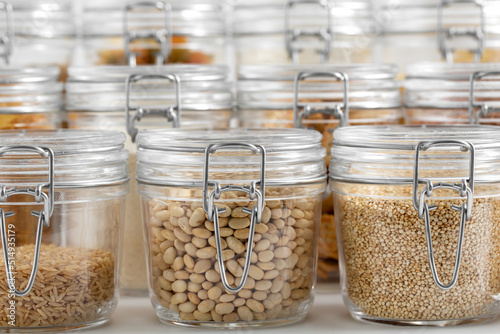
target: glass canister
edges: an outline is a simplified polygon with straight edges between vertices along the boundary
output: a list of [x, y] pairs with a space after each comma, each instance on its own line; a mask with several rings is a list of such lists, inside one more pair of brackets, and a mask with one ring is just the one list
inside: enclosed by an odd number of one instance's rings
[[62, 108], [62, 96], [63, 84], [58, 82], [59, 69], [55, 67], [37, 68], [4, 68], [0, 69], [0, 130], [17, 129], [55, 129], [60, 125]]
[[334, 193], [336, 220], [339, 233], [341, 256], [341, 277], [344, 302], [354, 318], [388, 324], [446, 326], [481, 321], [497, 317], [500, 313], [500, 228], [499, 223], [500, 201], [500, 145], [498, 141], [500, 128], [492, 126], [452, 126], [448, 127], [430, 126], [359, 126], [335, 130], [330, 169], [331, 189]]
[[147, 1], [139, 1], [125, 2], [120, 0], [108, 1], [98, 1], [92, 0], [83, 2], [83, 20], [82, 27], [83, 45], [79, 50], [79, 55], [75, 59], [74, 65], [143, 65], [175, 63], [196, 64], [225, 64], [230, 60], [226, 57], [227, 39], [227, 5], [222, 1], [199, 0]]
[[497, 14], [500, 9], [500, 2], [495, 0], [478, 1], [470, 0], [460, 1], [438, 0], [425, 0], [416, 2], [409, 0], [384, 0], [375, 2], [375, 19], [378, 33], [374, 45], [374, 61], [396, 63], [402, 71], [409, 64], [421, 61], [473, 62], [500, 62], [500, 21]]
[[[133, 141], [137, 132], [136, 126], [145, 129], [180, 127], [187, 129], [221, 129], [228, 128], [233, 114], [231, 84], [227, 82], [228, 71], [226, 67], [211, 65], [167, 65], [163, 66], [142, 66], [138, 67], [118, 66], [71, 68], [68, 82], [66, 86], [67, 92], [66, 120], [70, 129], [112, 129], [129, 132], [125, 145], [130, 152], [129, 167], [132, 177], [135, 176], [136, 162], [136, 147]], [[135, 189], [135, 182], [131, 183], [131, 191], [127, 198], [127, 209], [125, 224], [123, 264], [121, 268], [121, 286], [130, 293], [146, 294], [147, 288], [147, 276], [140, 210], [140, 201]]]
[[1, 63], [18, 67], [47, 66], [58, 66], [60, 70], [60, 80], [65, 81], [68, 66], [71, 59], [75, 38], [75, 27], [72, 12], [72, 0], [13, 0], [0, 2], [0, 55]]
[[413, 64], [408, 67], [405, 83], [405, 116], [407, 124], [477, 124], [500, 125], [500, 119], [498, 112], [500, 105], [500, 63], [462, 64], [448, 64], [424, 62]]
[[137, 180], [142, 202], [144, 225], [148, 256], [150, 295], [157, 314], [162, 322], [188, 326], [221, 327], [232, 328], [283, 324], [301, 320], [306, 316], [312, 304], [314, 293], [318, 230], [321, 211], [321, 199], [326, 187], [325, 150], [321, 145], [321, 135], [316, 131], [300, 129], [237, 129], [225, 131], [191, 132], [176, 129], [169, 131], [144, 131], [139, 134]]
[[234, 0], [234, 9], [233, 28], [236, 58], [236, 65], [261, 64], [309, 64], [332, 63], [366, 63], [372, 60], [371, 48], [373, 40], [373, 34], [371, 29], [372, 15], [370, 1], [362, 0], [350, 1], [310, 0]]
[[[327, 66], [315, 65], [249, 65], [240, 67], [238, 86], [238, 116], [243, 127], [305, 127], [315, 129], [323, 134], [323, 145], [330, 151], [333, 130], [341, 124], [348, 125], [398, 124], [402, 122], [402, 116], [399, 85], [395, 80], [397, 69], [392, 65], [365, 64], [363, 65], [331, 65]], [[318, 276], [322, 281], [338, 280], [338, 257], [332, 200], [329, 196], [323, 203], [323, 211], [320, 238]], [[327, 166], [331, 156], [327, 153]]]
[[118, 297], [118, 264], [126, 195], [128, 188], [127, 152], [123, 148], [125, 137], [121, 132], [50, 130], [0, 131], [0, 229], [2, 248], [0, 252], [0, 287], [1, 301], [0, 330], [9, 332], [13, 330], [31, 333], [38, 331], [62, 331], [99, 325], [107, 322], [116, 306]]

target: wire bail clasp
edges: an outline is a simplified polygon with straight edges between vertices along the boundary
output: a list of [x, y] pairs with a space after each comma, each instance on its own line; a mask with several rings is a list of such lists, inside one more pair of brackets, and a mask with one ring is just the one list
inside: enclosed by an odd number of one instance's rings
[[[261, 223], [265, 200], [265, 183], [266, 153], [265, 149], [262, 145], [258, 145], [243, 143], [227, 143], [223, 144], [212, 144], [207, 147], [205, 151], [204, 177], [203, 186], [203, 208], [210, 222], [214, 222], [214, 229], [217, 252], [217, 259], [222, 282], [226, 291], [230, 293], [236, 293], [242, 290], [247, 280], [251, 263], [251, 258], [255, 229], [255, 225]], [[219, 199], [222, 193], [232, 191], [242, 191], [249, 195], [250, 200], [256, 200], [258, 204], [251, 209], [245, 207], [241, 210], [251, 216], [249, 230], [249, 236], [247, 246], [245, 264], [240, 283], [235, 287], [230, 286], [226, 277], [226, 271], [223, 256], [220, 232], [219, 213], [223, 213], [227, 210], [225, 208], [219, 209], [214, 202]], [[215, 181], [209, 181], [209, 175], [210, 155], [222, 148], [248, 148], [252, 153], [261, 155], [260, 166], [260, 181], [253, 181], [248, 185], [237, 185], [229, 184], [221, 187], [219, 182]], [[208, 194], [209, 185], [215, 188]], [[256, 188], [259, 186], [260, 190]]]
[[[486, 36], [484, 8], [483, 1], [479, 0], [441, 0], [438, 5], [438, 15], [437, 30], [438, 46], [443, 58], [449, 63], [454, 63], [453, 52], [456, 50], [448, 45], [449, 41], [457, 37], [469, 37], [476, 41], [477, 41], [477, 48], [469, 50], [470, 52], [474, 54], [474, 61], [479, 62], [483, 54]], [[480, 11], [480, 22], [478, 27], [456, 27], [444, 28], [444, 24], [443, 13], [445, 9], [450, 7], [455, 4], [467, 4], [469, 3], [478, 7]]]
[[[179, 76], [175, 74], [131, 74], [126, 81], [126, 104], [125, 108], [127, 131], [134, 143], [139, 130], [136, 128], [135, 123], [141, 120], [144, 116], [151, 115], [158, 115], [163, 116], [170, 122], [172, 122], [174, 128], [180, 128], [181, 102], [181, 80]], [[132, 107], [130, 102], [131, 98], [131, 89], [132, 83], [136, 83], [143, 80], [149, 80], [151, 79], [162, 79], [174, 84], [175, 92], [175, 105], [164, 108], [145, 108], [140, 106]], [[129, 115], [131, 111], [135, 111], [133, 116]]]
[[[438, 140], [436, 141], [424, 141], [419, 143], [415, 149], [415, 158], [412, 199], [415, 210], [417, 210], [419, 219], [424, 218], [429, 261], [433, 280], [438, 287], [443, 290], [449, 290], [455, 285], [458, 278], [461, 260], [464, 231], [465, 231], [465, 222], [471, 219], [472, 213], [474, 190], [475, 149], [472, 143], [458, 140]], [[455, 262], [452, 278], [448, 284], [442, 283], [438, 276], [434, 257], [434, 253], [432, 241], [432, 233], [430, 223], [429, 211], [436, 209], [436, 205], [432, 205], [428, 206], [424, 199], [431, 197], [435, 189], [448, 189], [457, 191], [461, 197], [466, 197], [466, 202], [460, 206], [452, 204], [451, 209], [461, 212], [459, 231]], [[436, 146], [449, 146], [456, 145], [464, 152], [469, 152], [470, 156], [469, 161], [469, 179], [464, 179], [459, 183], [453, 183], [439, 182], [434, 184], [428, 179], [419, 179], [420, 152]], [[424, 183], [425, 187], [421, 190], [419, 195], [418, 188], [420, 183]]]
[[[299, 63], [299, 54], [304, 50], [300, 47], [294, 46], [294, 43], [302, 37], [315, 37], [325, 45], [321, 48], [319, 48], [315, 51], [320, 55], [320, 63], [322, 64], [326, 63], [329, 57], [333, 39], [333, 22], [331, 13], [333, 6], [330, 0], [288, 0], [285, 7], [284, 24], [285, 46], [289, 57], [295, 65]], [[303, 4], [317, 4], [323, 8], [326, 12], [327, 18], [327, 26], [317, 29], [309, 29], [291, 28], [291, 10], [294, 6]]]
[[[341, 127], [347, 126], [349, 118], [349, 78], [347, 74], [343, 72], [337, 72], [301, 72], [296, 75], [294, 85], [294, 102], [293, 106], [294, 124], [295, 128], [303, 128], [303, 119], [307, 118], [311, 115], [320, 113], [334, 116], [335, 118], [340, 120], [339, 125]], [[318, 109], [309, 105], [299, 105], [300, 82], [308, 78], [316, 78], [334, 78], [343, 83], [343, 99], [342, 103], [329, 107]]]
[[6, 21], [6, 31], [0, 34], [0, 46], [2, 47], [0, 51], [0, 57], [4, 59], [5, 63], [8, 65], [10, 61], [10, 57], [12, 53], [13, 45], [13, 24], [12, 13], [13, 9], [11, 4], [6, 2], [0, 2], [0, 12], [4, 12], [5, 17]]
[[[123, 21], [123, 32], [125, 53], [129, 66], [137, 66], [137, 53], [132, 51], [131, 50], [131, 44], [135, 41], [153, 39], [159, 45], [159, 49], [155, 55], [155, 65], [162, 65], [171, 53], [171, 39], [172, 35], [171, 22], [171, 6], [165, 2], [161, 1], [141, 1], [130, 3], [124, 6]], [[129, 25], [129, 13], [137, 9], [148, 9], [161, 11], [164, 15], [164, 27], [155, 31], [143, 31], [139, 30], [135, 31], [131, 31]]]
[[[493, 107], [484, 102], [483, 103], [479, 103], [475, 101], [475, 82], [481, 80], [485, 77], [490, 76], [500, 76], [500, 71], [479, 71], [473, 73], [470, 77], [469, 102], [469, 124], [480, 124], [480, 119], [485, 117], [491, 112], [500, 112], [500, 107]], [[474, 115], [476, 108], [479, 108], [478, 112]]]
[[[4, 185], [0, 185], [0, 202], [5, 203], [10, 196], [19, 195], [30, 195], [34, 197], [36, 202], [43, 204], [43, 208], [40, 212], [32, 210], [30, 214], [38, 218], [36, 234], [35, 249], [32, 268], [28, 283], [25, 289], [21, 291], [15, 289], [12, 269], [10, 260], [6, 226], [6, 218], [14, 216], [15, 212], [6, 212], [0, 207], [0, 228], [7, 282], [10, 290], [18, 297], [26, 296], [31, 290], [34, 284], [39, 264], [40, 251], [43, 229], [50, 226], [50, 217], [52, 216], [54, 208], [54, 155], [51, 149], [43, 147], [31, 146], [18, 145], [14, 146], [6, 146], [0, 148], [0, 157], [4, 157], [6, 153], [15, 152], [22, 152], [37, 153], [44, 158], [48, 158], [49, 164], [49, 168], [48, 183], [38, 185], [34, 188], [21, 189], [15, 188], [8, 188]], [[48, 196], [43, 190], [48, 188]]]

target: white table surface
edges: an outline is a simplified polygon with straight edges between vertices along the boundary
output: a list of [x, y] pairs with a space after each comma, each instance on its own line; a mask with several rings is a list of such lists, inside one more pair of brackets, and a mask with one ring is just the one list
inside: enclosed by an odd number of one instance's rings
[[[483, 323], [441, 328], [425, 327], [405, 327], [384, 325], [360, 322], [352, 319], [343, 304], [338, 285], [319, 285], [316, 298], [310, 314], [305, 321], [293, 325], [263, 329], [240, 329], [228, 331], [230, 333], [288, 334], [331, 333], [390, 333], [409, 334], [424, 333], [428, 334], [439, 333], [450, 333], [459, 334], [464, 333], [487, 334], [500, 334], [500, 319]], [[153, 333], [201, 333], [211, 331], [215, 333], [215, 330], [184, 328], [162, 324], [157, 318], [148, 297], [125, 297], [120, 298], [118, 307], [107, 325], [93, 329], [78, 331], [78, 333], [101, 334], [109, 334], [138, 333], [142, 334]]]

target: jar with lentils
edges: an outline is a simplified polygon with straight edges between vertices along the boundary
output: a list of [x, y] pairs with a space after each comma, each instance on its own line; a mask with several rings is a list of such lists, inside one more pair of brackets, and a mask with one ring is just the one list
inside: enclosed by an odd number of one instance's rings
[[330, 175], [340, 242], [341, 279], [344, 302], [354, 318], [376, 322], [405, 325], [422, 325], [445, 326], [481, 321], [497, 317], [500, 313], [500, 219], [499, 128], [492, 126], [457, 126], [450, 127], [428, 126], [387, 126], [342, 128], [335, 132]]
[[277, 325], [302, 320], [313, 304], [318, 230], [321, 211], [321, 199], [326, 187], [325, 151], [321, 144], [321, 136], [317, 131], [297, 129], [206, 131], [185, 131], [174, 129], [169, 131], [154, 130], [140, 132], [138, 138], [138, 191], [142, 199], [144, 229], [148, 252], [150, 295], [157, 314], [162, 322], [182, 325], [212, 327], [239, 327]]

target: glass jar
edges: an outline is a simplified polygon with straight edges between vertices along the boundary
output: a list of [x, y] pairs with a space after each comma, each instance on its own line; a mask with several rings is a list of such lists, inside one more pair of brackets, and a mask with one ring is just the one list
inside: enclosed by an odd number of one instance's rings
[[175, 129], [171, 131], [143, 131], [138, 136], [138, 191], [141, 195], [148, 259], [151, 299], [157, 314], [162, 322], [188, 326], [223, 327], [232, 328], [283, 324], [301, 320], [307, 315], [314, 297], [317, 239], [321, 209], [321, 199], [326, 187], [325, 151], [321, 144], [321, 135], [315, 131], [299, 129], [204, 131], [187, 132]]
[[55, 129], [60, 125], [62, 106], [62, 95], [63, 85], [57, 81], [59, 73], [59, 69], [55, 67], [47, 67], [43, 68], [4, 68], [0, 70], [0, 130], [19, 129]]
[[[111, 129], [129, 132], [125, 145], [130, 152], [129, 165], [131, 176], [135, 177], [136, 163], [136, 147], [133, 141], [137, 132], [136, 125], [138, 112], [145, 112], [139, 124], [141, 129], [181, 127], [185, 129], [209, 129], [228, 128], [232, 115], [232, 102], [231, 85], [226, 81], [228, 72], [226, 67], [210, 65], [167, 65], [163, 66], [142, 66], [138, 67], [118, 66], [71, 68], [67, 87], [67, 97], [66, 116], [69, 129]], [[121, 287], [133, 294], [145, 294], [147, 290], [147, 276], [140, 210], [140, 201], [135, 189], [135, 182], [131, 183], [131, 191], [127, 198], [127, 212], [125, 222], [123, 261], [121, 268]], [[127, 86], [126, 82], [127, 78], [131, 78]]]
[[405, 81], [405, 90], [406, 124], [475, 124], [500, 125], [500, 118], [497, 111], [499, 106], [500, 96], [498, 89], [500, 82], [500, 63], [474, 64], [447, 64], [425, 62], [413, 64], [408, 67], [407, 79]]
[[343, 0], [338, 1], [322, 0], [305, 1], [301, 0], [234, 0], [234, 9], [233, 28], [236, 58], [236, 65], [261, 64], [309, 64], [332, 63], [363, 63], [370, 62], [372, 58], [371, 50], [373, 35], [370, 26], [372, 22], [372, 17], [370, 1], [362, 0], [351, 1]]
[[402, 71], [409, 64], [422, 61], [472, 62], [476, 61], [487, 62], [500, 62], [500, 23], [496, 14], [500, 9], [500, 1], [447, 1], [425, 0], [416, 2], [409, 0], [384, 0], [375, 2], [375, 19], [377, 23], [378, 32], [374, 46], [374, 61], [396, 63]]
[[133, 1], [127, 3], [121, 0], [107, 1], [100, 1], [92, 0], [83, 2], [83, 20], [82, 27], [83, 43], [73, 64], [78, 66], [95, 65], [143, 65], [175, 63], [196, 64], [225, 64], [230, 60], [226, 58], [226, 36], [227, 32], [226, 14], [227, 8], [222, 1], [218, 2], [207, 0], [196, 0], [192, 1], [176, 0], [166, 2], [160, 1]]
[[341, 256], [341, 277], [344, 302], [354, 318], [387, 324], [444, 326], [481, 321], [497, 317], [500, 313], [500, 231], [499, 227], [500, 193], [499, 177], [500, 155], [500, 128], [491, 126], [452, 126], [448, 127], [430, 126], [363, 126], [343, 128], [335, 131], [330, 168], [331, 189], [334, 193], [336, 221], [339, 232]]
[[0, 34], [1, 38], [0, 47], [1, 63], [18, 67], [47, 66], [58, 66], [60, 70], [60, 80], [65, 81], [68, 66], [73, 52], [75, 37], [75, 27], [72, 12], [72, 4], [71, 0], [17, 0], [3, 2], [0, 6]]
[[3, 246], [0, 252], [0, 278], [1, 304], [0, 327], [2, 331], [20, 330], [24, 332], [67, 330], [100, 325], [108, 321], [117, 304], [119, 248], [125, 208], [125, 196], [128, 191], [127, 151], [123, 150], [125, 136], [119, 132], [51, 130], [0, 131], [0, 186], [2, 194], [0, 201], [0, 228]]
[[[395, 66], [385, 65], [367, 64], [363, 65], [340, 65], [336, 66], [306, 65], [249, 65], [240, 67], [238, 86], [238, 116], [243, 127], [308, 127], [323, 133], [323, 144], [327, 149], [327, 167], [330, 160], [330, 151], [333, 130], [342, 123], [351, 125], [398, 124], [402, 122], [402, 116], [399, 85], [394, 79], [397, 71]], [[329, 196], [323, 203], [323, 211], [320, 238], [318, 277], [324, 281], [338, 280], [338, 253], [332, 200]]]

